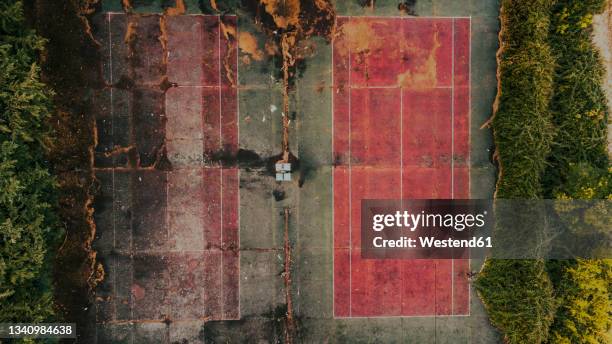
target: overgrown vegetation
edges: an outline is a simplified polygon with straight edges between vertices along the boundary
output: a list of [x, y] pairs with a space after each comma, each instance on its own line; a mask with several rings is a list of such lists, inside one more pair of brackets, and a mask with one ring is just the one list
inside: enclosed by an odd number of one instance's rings
[[548, 328], [552, 324], [555, 307], [555, 301], [553, 295], [552, 284], [546, 272], [545, 263], [540, 260], [488, 260], [477, 282], [477, 288], [485, 302], [492, 324], [501, 330], [507, 343], [541, 343], [547, 341]]
[[48, 320], [54, 315], [51, 287], [51, 271], [50, 246], [55, 243], [60, 233], [57, 219], [54, 213], [54, 178], [50, 175], [44, 153], [50, 138], [50, 129], [46, 122], [50, 115], [51, 93], [40, 80], [40, 70], [36, 62], [45, 42], [25, 25], [21, 2], [0, 1], [0, 322], [39, 322]]
[[505, 0], [502, 3], [503, 19], [501, 37], [503, 48], [498, 61], [500, 88], [497, 103], [497, 111], [492, 122], [501, 174], [497, 187], [497, 198], [525, 198], [529, 199], [541, 197], [541, 177], [546, 165], [546, 158], [549, 154], [553, 133], [552, 121], [549, 104], [552, 93], [552, 86], [554, 61], [548, 44], [549, 16], [552, 0], [523, 1]]
[[[554, 97], [551, 106], [556, 132], [544, 183], [548, 197], [566, 199], [612, 199], [612, 175], [609, 169], [609, 157], [607, 153], [607, 125], [609, 114], [604, 91], [601, 86], [605, 73], [598, 50], [591, 41], [593, 15], [604, 10], [606, 0], [587, 0], [583, 1], [557, 0], [553, 9], [550, 42], [557, 64], [554, 82]], [[550, 343], [609, 343], [606, 334], [609, 328], [611, 264], [610, 260], [574, 260], [570, 261], [551, 261], [547, 263], [550, 276], [553, 280], [559, 306], [550, 330]]]
[[[498, 57], [499, 89], [496, 114], [492, 122], [497, 149], [500, 172], [496, 194], [498, 198], [512, 198], [533, 199], [542, 197], [541, 176], [545, 169], [553, 134], [552, 120], [549, 105], [552, 92], [553, 69], [554, 63], [548, 42], [549, 20], [552, 0], [523, 1], [503, 0], [502, 5], [502, 29], [500, 36], [502, 51]], [[549, 327], [553, 320], [555, 304], [551, 282], [546, 272], [544, 262], [537, 260], [488, 260], [485, 265], [476, 285], [488, 309], [491, 322], [502, 331], [509, 343], [540, 343], [546, 341]]]
[[561, 344], [582, 343], [609, 343], [606, 334], [609, 327], [609, 284], [612, 279], [612, 266], [609, 260], [584, 260], [551, 261], [547, 264], [551, 275], [555, 277], [555, 289], [559, 304], [555, 319], [550, 329], [550, 338], [549, 343]]
[[[500, 171], [496, 197], [504, 198], [610, 199], [612, 182], [607, 151], [607, 134], [608, 110], [605, 95], [601, 87], [604, 71], [598, 51], [591, 42], [591, 27], [593, 16], [604, 8], [605, 0], [590, 0], [584, 1], [556, 0], [523, 1], [503, 0], [502, 5], [502, 33], [500, 37], [502, 47], [499, 63], [500, 90], [493, 125]], [[576, 260], [556, 261], [524, 260], [488, 260], [475, 284], [484, 300], [493, 324], [501, 330], [508, 343], [607, 343], [606, 333], [610, 326], [610, 260]]]
[[596, 174], [601, 174], [601, 170], [607, 171], [609, 162], [607, 151], [607, 124], [608, 112], [605, 94], [601, 86], [605, 73], [598, 50], [591, 41], [593, 15], [602, 11], [605, 5], [605, 0], [587, 0], [583, 1], [557, 0], [553, 9], [549, 42], [556, 61], [554, 84], [554, 96], [550, 107], [553, 114], [553, 120], [556, 130], [551, 153], [548, 159], [548, 167], [545, 174], [544, 186], [547, 198], [555, 198], [557, 189], [570, 187], [577, 182], [569, 179], [575, 165], [582, 165], [585, 171], [591, 171]]

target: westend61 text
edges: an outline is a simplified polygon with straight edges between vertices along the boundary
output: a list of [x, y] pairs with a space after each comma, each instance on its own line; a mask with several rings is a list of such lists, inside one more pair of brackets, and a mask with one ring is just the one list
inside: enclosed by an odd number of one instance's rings
[[434, 237], [418, 237], [418, 240], [416, 239], [403, 236], [397, 239], [385, 239], [381, 237], [374, 237], [372, 242], [374, 248], [486, 248], [491, 248], [492, 246], [491, 237], [473, 237], [469, 239], [452, 239], [454, 238], [437, 239]]

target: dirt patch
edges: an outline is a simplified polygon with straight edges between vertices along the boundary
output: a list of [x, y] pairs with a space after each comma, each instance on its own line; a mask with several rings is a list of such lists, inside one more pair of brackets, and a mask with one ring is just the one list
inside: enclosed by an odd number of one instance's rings
[[350, 53], [358, 54], [363, 53], [368, 53], [380, 49], [383, 43], [376, 34], [371, 25], [373, 24], [380, 25], [388, 25], [386, 21], [370, 21], [352, 20], [347, 22], [338, 28], [338, 35], [344, 36], [344, 39], [340, 40], [337, 45], [338, 51], [341, 55], [346, 56]]
[[438, 33], [436, 32], [433, 38], [433, 46], [425, 58], [423, 52], [423, 51], [407, 45], [405, 48], [410, 56], [405, 58], [413, 59], [417, 61], [421, 60], [424, 62], [416, 64], [414, 70], [408, 70], [397, 76], [397, 84], [403, 87], [410, 87], [414, 89], [426, 89], [436, 87], [436, 82], [437, 68], [436, 55], [438, 50], [441, 45], [438, 37]]
[[96, 1], [56, 1], [34, 0], [27, 3], [26, 12], [30, 13], [33, 25], [37, 32], [49, 41], [41, 63], [43, 79], [55, 92], [54, 102], [57, 110], [50, 121], [57, 133], [48, 155], [59, 183], [59, 213], [66, 230], [66, 237], [57, 254], [54, 271], [55, 299], [62, 318], [77, 322], [80, 337], [87, 343], [86, 335], [92, 332], [95, 322], [91, 320], [92, 289], [105, 275], [91, 246], [95, 233], [92, 203], [97, 184], [93, 172], [93, 152], [96, 144], [95, 123], [92, 114], [92, 90], [103, 88], [101, 61], [98, 52], [98, 45], [92, 37], [87, 19], [101, 5]]
[[300, 5], [300, 0], [261, 0], [260, 3], [264, 6], [265, 10], [272, 18], [276, 27], [282, 29], [287, 29], [290, 27], [296, 27], [299, 25]]
[[240, 49], [247, 54], [253, 59], [257, 61], [263, 60], [264, 56], [263, 52], [259, 49], [257, 40], [251, 33], [247, 32], [240, 32], [238, 36], [238, 45]]
[[609, 106], [612, 107], [612, 2], [609, 2], [605, 11], [601, 14], [593, 16], [593, 42], [599, 49], [605, 66], [607, 71], [607, 77], [604, 81], [604, 87], [608, 97]]
[[225, 38], [228, 42], [233, 39], [236, 40], [237, 38], [238, 47], [242, 52], [246, 54], [243, 58], [243, 61], [248, 64], [252, 58], [253, 60], [259, 61], [263, 60], [264, 56], [263, 51], [259, 49], [259, 43], [253, 34], [246, 32], [241, 32], [237, 33], [237, 28], [233, 25], [227, 24], [222, 21], [221, 24], [221, 29], [223, 34]]
[[291, 275], [292, 267], [292, 244], [289, 238], [289, 227], [290, 209], [285, 207], [284, 212], [284, 267], [283, 276], [285, 287], [285, 303], [287, 308], [285, 318], [285, 343], [289, 344], [293, 343], [297, 333], [296, 323], [294, 317], [292, 294], [292, 279]]
[[406, 15], [415, 16], [417, 15], [416, 10], [416, 0], [405, 0], [407, 1], [403, 1], [398, 4], [398, 10], [401, 14]]
[[124, 12], [129, 13], [127, 12], [131, 12], [132, 9], [131, 0], [121, 0], [121, 2]]
[[186, 7], [184, 1], [185, 0], [175, 0], [176, 2], [174, 7], [170, 7], [166, 8], [164, 13], [169, 16], [174, 16], [184, 14], [186, 11]]
[[[612, 1], [608, 1], [607, 9], [601, 14], [593, 16], [593, 42], [598, 47], [602, 57], [603, 63], [607, 73], [602, 86], [606, 94], [608, 102], [608, 107], [612, 109]], [[612, 155], [612, 125], [608, 125], [608, 153]]]
[[282, 119], [283, 123], [282, 156], [280, 161], [288, 162], [290, 157], [289, 140], [290, 110], [289, 95], [294, 85], [295, 78], [301, 69], [305, 68], [305, 59], [312, 54], [312, 47], [305, 43], [310, 37], [317, 36], [323, 37], [330, 41], [335, 28], [335, 11], [331, 2], [324, 0], [307, 1], [293, 0], [284, 1], [272, 0], [262, 0], [258, 2], [252, 1], [243, 1], [243, 6], [253, 17], [255, 22], [268, 38], [265, 45], [267, 53], [280, 58], [282, 64], [279, 68], [282, 74], [283, 86], [283, 112]]
[[[401, 87], [407, 87], [413, 89], [428, 89], [436, 86], [437, 68], [436, 56], [441, 45], [438, 32], [434, 31], [431, 37], [432, 45], [424, 47], [415, 42], [406, 39], [398, 40], [398, 52], [386, 57], [412, 62], [397, 75], [396, 84]], [[348, 59], [349, 54], [355, 57], [357, 64], [362, 66], [354, 68], [367, 68], [368, 57], [374, 54], [383, 54], [384, 44], [375, 28], [384, 28], [388, 30], [389, 22], [384, 20], [367, 20], [354, 18], [337, 28], [335, 45], [340, 56]]]

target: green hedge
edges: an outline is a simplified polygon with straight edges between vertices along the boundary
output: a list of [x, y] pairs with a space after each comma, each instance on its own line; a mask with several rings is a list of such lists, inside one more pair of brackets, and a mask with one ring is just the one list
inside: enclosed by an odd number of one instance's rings
[[482, 272], [476, 282], [476, 286], [484, 302], [493, 325], [500, 329], [504, 336], [506, 343], [542, 343], [547, 341], [548, 329], [553, 320], [555, 309], [555, 300], [553, 294], [552, 284], [546, 272], [545, 262], [538, 260], [495, 260], [491, 259], [486, 262]]
[[606, 73], [598, 50], [591, 42], [593, 15], [602, 11], [605, 5], [605, 0], [585, 0], [581, 1], [565, 0], [557, 0], [553, 10], [550, 37], [550, 44], [557, 63], [554, 82], [554, 96], [551, 106], [554, 124], [557, 129], [544, 180], [547, 197], [554, 198], [554, 190], [571, 182], [569, 176], [571, 165], [586, 164], [598, 169], [607, 170], [609, 162], [607, 151], [607, 127], [608, 111], [605, 93], [601, 85]]
[[604, 344], [608, 343], [606, 334], [610, 326], [609, 312], [609, 285], [612, 278], [612, 264], [610, 260], [569, 260], [567, 261], [555, 261], [549, 263], [552, 274], [558, 276], [559, 281], [555, 285], [556, 292], [559, 298], [559, 307], [553, 325], [551, 326], [549, 343], [560, 344], [587, 343], [597, 343]]
[[[552, 0], [521, 1], [502, 0], [502, 28], [501, 39], [503, 46], [498, 65], [500, 84], [496, 113], [492, 123], [497, 150], [500, 173], [495, 197], [509, 199], [515, 198], [528, 199], [542, 198], [541, 177], [546, 167], [546, 163], [553, 137], [552, 117], [549, 107], [552, 91], [554, 62], [548, 42], [549, 22]], [[541, 343], [547, 340], [548, 329], [553, 320], [555, 301], [551, 282], [546, 272], [545, 262], [537, 260], [489, 260], [485, 264], [475, 285], [484, 302], [493, 325], [502, 331], [507, 343]]]
[[539, 198], [541, 194], [541, 175], [545, 168], [553, 134], [552, 120], [549, 105], [552, 92], [553, 69], [554, 63], [548, 43], [549, 17], [552, 0], [519, 1], [511, 0], [503, 0], [502, 5], [502, 35], [503, 49], [499, 61], [499, 71], [500, 85], [497, 111], [492, 122], [501, 174], [497, 186], [497, 198]]
[[[612, 324], [609, 316], [611, 291], [612, 271], [612, 260], [581, 260], [547, 261], [547, 269], [552, 279], [559, 306], [555, 315], [554, 322], [551, 326], [549, 343], [554, 344], [587, 343], [597, 343], [604, 344], [608, 343], [607, 334]], [[559, 186], [555, 190], [555, 195], [561, 199], [612, 199], [612, 184], [609, 170], [594, 167], [587, 163], [578, 164], [568, 163], [564, 184]], [[585, 221], [596, 230], [603, 233], [609, 232], [609, 214], [602, 214], [594, 208], [592, 216], [585, 213]]]
[[[502, 5], [503, 37], [503, 52], [500, 56], [500, 97], [493, 124], [494, 135], [498, 151], [500, 172], [497, 188], [497, 198], [567, 198], [586, 199], [611, 198], [612, 177], [607, 152], [607, 133], [608, 109], [602, 86], [604, 71], [598, 52], [590, 40], [592, 16], [603, 9], [605, 0], [574, 1], [570, 0], [532, 1], [503, 0]], [[476, 286], [485, 303], [493, 324], [501, 330], [509, 343], [604, 343], [609, 326], [610, 292], [610, 262], [598, 260], [543, 261], [532, 260], [488, 260], [476, 282]]]
[[[554, 123], [557, 129], [544, 180], [544, 187], [548, 196], [552, 198], [595, 199], [612, 199], [612, 174], [609, 168], [609, 157], [607, 153], [607, 125], [609, 114], [604, 90], [601, 85], [606, 74], [598, 50], [591, 41], [593, 16], [603, 10], [606, 4], [604, 0], [557, 0], [553, 9], [550, 42], [557, 64], [555, 72], [554, 87], [555, 96], [551, 105]], [[607, 343], [606, 334], [610, 327], [610, 292], [611, 268], [610, 261], [599, 260], [548, 261], [549, 274], [553, 280], [559, 306], [550, 330], [550, 343]]]
[[55, 241], [59, 234], [57, 219], [54, 215], [53, 202], [54, 180], [44, 159], [45, 147], [50, 135], [49, 127], [46, 122], [50, 115], [50, 92], [40, 80], [40, 72], [36, 62], [45, 42], [26, 27], [21, 2], [0, 0], [0, 322], [32, 322], [48, 320], [53, 314], [50, 268], [50, 260], [47, 255], [49, 244]]

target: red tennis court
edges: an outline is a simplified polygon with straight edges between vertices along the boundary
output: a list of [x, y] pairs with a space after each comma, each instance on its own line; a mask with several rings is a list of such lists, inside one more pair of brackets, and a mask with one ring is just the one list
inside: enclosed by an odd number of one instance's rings
[[469, 198], [469, 88], [470, 18], [405, 18], [337, 17], [338, 34], [333, 44], [334, 111], [333, 115], [334, 197], [334, 316], [339, 317], [403, 316], [469, 315], [468, 260], [363, 260], [360, 253], [360, 212], [362, 199], [433, 199]]

